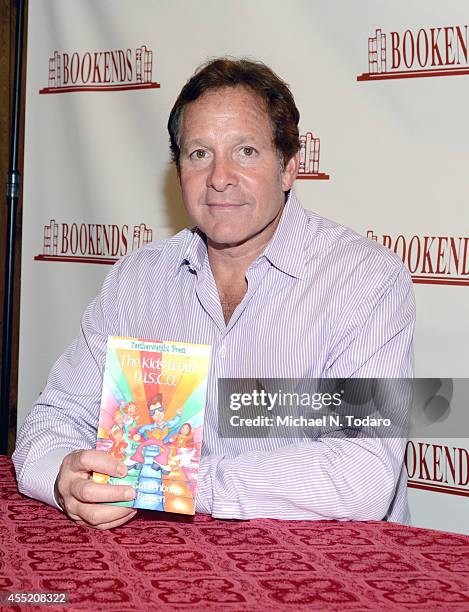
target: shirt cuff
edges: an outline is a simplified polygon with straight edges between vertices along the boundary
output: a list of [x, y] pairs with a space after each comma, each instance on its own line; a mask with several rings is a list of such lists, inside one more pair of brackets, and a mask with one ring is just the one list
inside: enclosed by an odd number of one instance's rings
[[18, 486], [21, 493], [57, 508], [62, 511], [62, 509], [55, 499], [54, 492], [55, 481], [59, 472], [64, 457], [76, 449], [70, 448], [59, 448], [53, 450], [36, 460], [24, 470], [22, 476], [18, 481]]

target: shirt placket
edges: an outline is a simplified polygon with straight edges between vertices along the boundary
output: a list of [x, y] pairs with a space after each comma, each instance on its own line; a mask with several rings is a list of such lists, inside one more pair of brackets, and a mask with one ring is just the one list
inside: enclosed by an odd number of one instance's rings
[[[242, 301], [236, 308], [227, 326], [225, 323], [217, 287], [209, 263], [207, 256], [198, 274], [196, 286], [196, 292], [199, 302], [206, 313], [211, 319], [216, 329], [216, 340], [212, 346], [211, 369], [208, 383], [205, 422], [204, 443], [213, 450], [213, 444], [218, 437], [217, 427], [218, 419], [218, 378], [232, 377], [237, 368], [234, 360], [239, 359], [239, 353], [236, 349], [237, 343], [237, 327], [242, 324], [247, 314], [246, 310], [251, 300], [267, 275], [271, 266], [264, 256], [255, 261], [247, 272], [248, 289]], [[204, 455], [210, 451], [204, 447]]]

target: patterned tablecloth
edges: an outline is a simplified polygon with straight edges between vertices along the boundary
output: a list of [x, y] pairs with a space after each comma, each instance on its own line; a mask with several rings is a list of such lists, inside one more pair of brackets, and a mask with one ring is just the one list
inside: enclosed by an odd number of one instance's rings
[[[178, 610], [371, 610], [469, 610], [469, 537], [378, 522], [365, 523], [325, 521], [320, 522], [260, 520], [246, 521], [221, 521], [205, 516], [168, 518], [156, 512], [143, 511], [126, 526], [105, 532], [79, 527], [56, 510], [18, 494], [10, 459], [0, 456], [0, 591], [23, 592], [69, 592], [68, 606], [51, 606], [48, 610], [116, 610], [120, 612], [161, 609]], [[1, 610], [47, 608], [29, 607], [5, 607]]]

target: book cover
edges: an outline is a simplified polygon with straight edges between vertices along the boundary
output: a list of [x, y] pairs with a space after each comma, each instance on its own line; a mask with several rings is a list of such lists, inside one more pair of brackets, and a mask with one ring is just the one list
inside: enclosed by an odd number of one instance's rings
[[110, 336], [108, 341], [96, 448], [107, 452], [127, 464], [128, 474], [125, 478], [117, 478], [95, 472], [92, 477], [95, 482], [132, 485], [136, 490], [136, 498], [128, 502], [117, 502], [122, 506], [187, 514], [195, 514], [195, 500], [203, 430], [203, 425], [210, 357], [210, 346], [185, 343], [156, 341]]

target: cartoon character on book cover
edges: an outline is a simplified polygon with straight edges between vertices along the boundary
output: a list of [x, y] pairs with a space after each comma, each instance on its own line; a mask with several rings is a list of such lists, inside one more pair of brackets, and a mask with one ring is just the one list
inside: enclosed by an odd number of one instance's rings
[[121, 479], [94, 473], [94, 481], [115, 484], [129, 484], [135, 487], [137, 494], [136, 499], [129, 502], [119, 502], [119, 505], [194, 515], [197, 478], [201, 446], [210, 350], [209, 346], [178, 343], [145, 341], [129, 338], [109, 337], [108, 342], [97, 443], [96, 449], [105, 451], [128, 465], [128, 476]]

